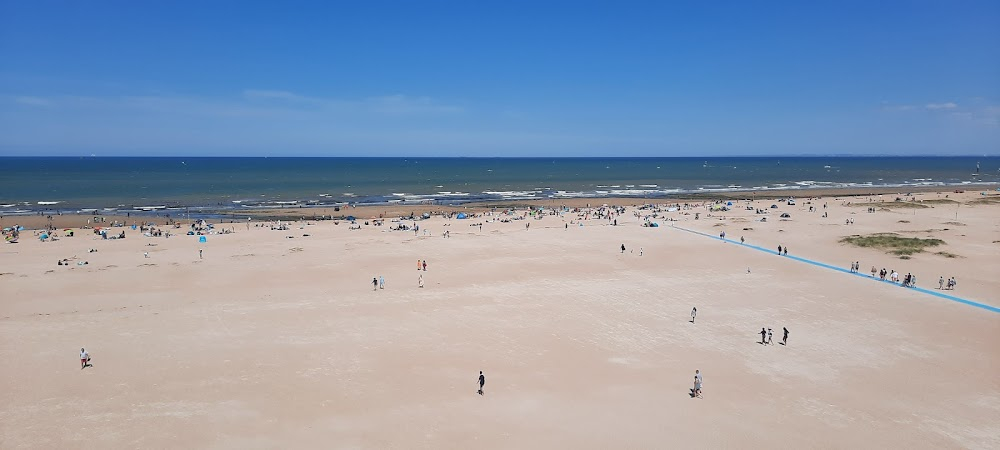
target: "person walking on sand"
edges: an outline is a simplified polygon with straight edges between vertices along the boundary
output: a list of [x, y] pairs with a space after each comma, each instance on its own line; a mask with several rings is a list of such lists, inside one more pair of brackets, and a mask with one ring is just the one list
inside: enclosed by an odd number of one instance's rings
[[89, 366], [91, 366], [89, 353], [83, 348], [81, 348], [80, 358], [81, 360], [81, 370]]
[[939, 279], [939, 290], [943, 290], [945, 281], [942, 275]]
[[783, 253], [786, 257], [788, 254], [787, 246], [785, 246], [783, 250]]
[[621, 247], [621, 252], [623, 255], [626, 249], [624, 244], [622, 244]]
[[762, 345], [766, 345], [766, 335], [767, 333], [765, 328], [762, 328], [761, 333], [760, 331], [761, 337], [761, 343]]
[[423, 260], [422, 265], [423, 271], [426, 271], [427, 269], [427, 265], [426, 260]]
[[373, 285], [373, 291], [377, 291], [378, 287], [378, 282], [377, 278], [373, 277], [372, 283]]
[[698, 398], [702, 398], [702, 387], [703, 379], [701, 373], [700, 375], [700, 370], [696, 370], [696, 373], [694, 377], [694, 387], [693, 392], [694, 396]]
[[745, 240], [743, 236], [741, 236], [740, 240], [742, 245], [743, 244], [745, 243]]
[[695, 321], [697, 313], [697, 308], [695, 307], [694, 306], [691, 312], [691, 323], [695, 323]]
[[380, 276], [379, 279], [379, 289], [384, 289], [385, 283], [384, 276]]
[[423, 288], [424, 286], [424, 281], [421, 273], [418, 277], [418, 286], [419, 288]]
[[203, 249], [199, 249], [199, 259], [203, 259]]
[[644, 248], [640, 247], [640, 256], [644, 255], [643, 254], [643, 249]]
[[780, 255], [782, 254], [782, 246], [780, 245], [779, 244], [777, 252], [779, 256]]
[[875, 277], [877, 272], [877, 268], [874, 266], [872, 266], [871, 273], [871, 277], [873, 278]]
[[787, 337], [788, 339], [789, 332], [787, 328], [783, 327], [783, 332], [782, 345], [787, 346]]
[[769, 345], [773, 345], [772, 334], [772, 329], [768, 328], [767, 331], [767, 344]]
[[421, 261], [419, 258], [417, 261], [417, 270], [420, 271], [421, 269]]
[[482, 396], [484, 392], [483, 388], [485, 383], [485, 377], [482, 371], [481, 370], [478, 379], [479, 387], [478, 394]]

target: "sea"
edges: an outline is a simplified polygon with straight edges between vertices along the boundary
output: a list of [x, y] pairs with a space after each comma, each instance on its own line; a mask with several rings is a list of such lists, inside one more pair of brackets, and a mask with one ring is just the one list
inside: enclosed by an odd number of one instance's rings
[[402, 204], [460, 204], [474, 201], [617, 197], [660, 198], [692, 193], [761, 192], [777, 190], [800, 190], [805, 197], [810, 189], [896, 187], [986, 185], [1000, 183], [1000, 156], [976, 157], [726, 157], [704, 158], [680, 157], [648, 158], [510, 158], [214, 157], [0, 157], [0, 215], [51, 213], [89, 213], [189, 211], [229, 209]]

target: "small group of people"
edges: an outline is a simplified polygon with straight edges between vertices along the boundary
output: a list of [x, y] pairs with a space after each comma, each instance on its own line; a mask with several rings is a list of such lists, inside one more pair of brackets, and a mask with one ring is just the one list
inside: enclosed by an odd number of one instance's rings
[[376, 291], [380, 289], [384, 289], [385, 285], [385, 281], [384, 276], [380, 276], [376, 278], [374, 276], [372, 282], [373, 287], [373, 291]]
[[[850, 266], [850, 272], [853, 273], [859, 273], [860, 267], [860, 263], [858, 262], [852, 262]], [[873, 266], [873, 276], [875, 270]]]
[[779, 245], [777, 249], [777, 254], [780, 255], [786, 255], [786, 257], [788, 253], [787, 246], [782, 247], [784, 246]]
[[[760, 332], [762, 345], [773, 345], [773, 333], [771, 328], [762, 328]], [[787, 346], [787, 339], [789, 335], [789, 330], [783, 326], [783, 335], [782, 339], [781, 344]]]
[[418, 258], [417, 263], [417, 270], [419, 271], [421, 270], [426, 271], [427, 269], [427, 265], [426, 260], [419, 260]]
[[951, 277], [946, 280], [943, 276], [939, 278], [939, 290], [947, 289], [948, 290], [952, 290], [956, 287], [957, 283], [955, 277]]
[[[885, 281], [888, 276], [888, 281], [895, 283], [900, 283], [901, 279], [899, 273], [894, 270], [887, 270], [884, 268], [877, 272], [879, 279]], [[902, 279], [901, 287], [916, 287], [916, 276], [908, 272]], [[872, 276], [874, 277], [876, 273], [874, 265], [872, 268]]]

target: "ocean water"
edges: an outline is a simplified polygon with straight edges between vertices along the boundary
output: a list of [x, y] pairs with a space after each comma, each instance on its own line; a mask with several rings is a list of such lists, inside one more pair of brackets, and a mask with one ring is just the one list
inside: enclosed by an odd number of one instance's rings
[[201, 209], [217, 208], [276, 207], [292, 205], [374, 204], [430, 202], [452, 204], [482, 200], [626, 196], [656, 198], [678, 193], [862, 187], [944, 186], [981, 183], [1000, 183], [1000, 157], [756, 157], [734, 158], [223, 158], [170, 157], [142, 158], [122, 157], [0, 157], [0, 215], [41, 211]]

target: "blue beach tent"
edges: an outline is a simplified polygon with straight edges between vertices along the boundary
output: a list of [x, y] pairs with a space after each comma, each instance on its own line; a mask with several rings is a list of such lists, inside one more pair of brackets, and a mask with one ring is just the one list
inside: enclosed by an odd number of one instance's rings
[[460, 213], [457, 215], [457, 219], [467, 219], [468, 216], [464, 213]]

